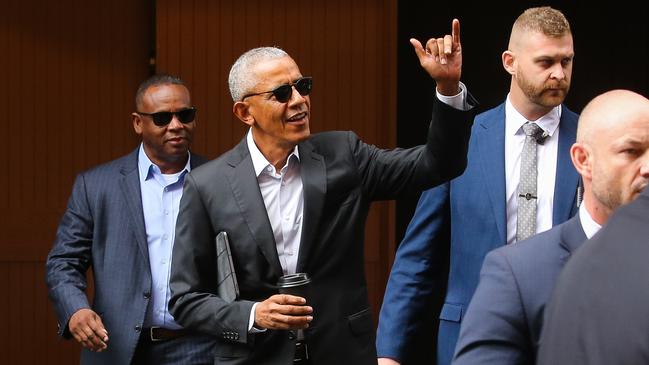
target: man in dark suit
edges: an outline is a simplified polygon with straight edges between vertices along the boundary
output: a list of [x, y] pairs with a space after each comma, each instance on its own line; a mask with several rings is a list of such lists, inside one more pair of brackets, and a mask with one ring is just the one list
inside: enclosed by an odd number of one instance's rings
[[550, 297], [558, 276], [569, 257], [584, 241], [594, 235], [619, 205], [624, 204], [636, 196], [649, 180], [649, 113], [645, 113], [644, 120], [628, 115], [635, 115], [639, 107], [647, 110], [647, 103], [643, 106], [642, 96], [624, 91], [614, 91], [595, 98], [583, 111], [579, 120], [577, 139], [570, 152], [574, 166], [582, 177], [584, 188], [583, 202], [579, 209], [579, 214], [561, 225], [516, 244], [498, 248], [487, 255], [482, 269], [480, 281], [463, 320], [455, 357], [453, 364], [534, 364], [542, 331], [544, 307]]
[[[303, 76], [294, 60], [281, 49], [266, 47], [247, 51], [233, 64], [229, 79], [234, 114], [250, 127], [248, 134], [235, 148], [191, 173], [187, 178], [179, 216], [172, 269], [170, 309], [181, 325], [219, 336], [215, 364], [376, 364], [375, 335], [367, 295], [363, 256], [365, 222], [371, 201], [399, 197], [443, 182], [461, 173], [464, 168], [472, 112], [459, 110], [436, 99], [426, 146], [386, 151], [364, 143], [353, 132], [331, 132], [309, 135], [311, 79]], [[452, 36], [429, 40], [425, 50], [417, 40], [411, 41], [423, 67], [437, 83], [437, 97], [465, 109], [466, 90], [460, 85], [461, 53], [458, 21], [454, 19]], [[240, 299], [228, 304], [216, 295], [216, 258], [213, 237], [225, 230], [231, 239], [232, 256], [241, 292]], [[281, 275], [305, 272], [311, 277], [309, 298], [277, 294], [276, 283]]]
[[[132, 115], [134, 131], [143, 139], [141, 145], [130, 154], [82, 173], [76, 179], [68, 205], [58, 229], [55, 242], [47, 260], [47, 284], [58, 318], [60, 335], [66, 338], [74, 337], [84, 348], [81, 355], [81, 364], [211, 364], [215, 339], [201, 334], [192, 334], [177, 324], [166, 309], [169, 295], [168, 277], [176, 219], [185, 175], [205, 160], [189, 152], [195, 125], [195, 110], [191, 104], [189, 91], [180, 79], [167, 75], [156, 75], [141, 83], [136, 95], [136, 111]], [[94, 281], [94, 299], [91, 306], [85, 292], [87, 284], [86, 271], [92, 269]]]
[[573, 56], [573, 41], [569, 23], [562, 13], [549, 7], [527, 9], [513, 24], [508, 50], [502, 53], [503, 68], [512, 76], [506, 103], [477, 116], [471, 132], [467, 168], [461, 176], [447, 183], [423, 193], [397, 254], [388, 282], [379, 320], [377, 347], [380, 365], [397, 364], [407, 359], [427, 323], [430, 327], [431, 298], [443, 295], [446, 289], [445, 301], [439, 315], [437, 365], [448, 365], [452, 359], [463, 315], [474, 292], [485, 255], [493, 249], [521, 239], [517, 231], [521, 158], [525, 137], [524, 124], [538, 125], [542, 131], [536, 147], [538, 172], [536, 199], [536, 225], [528, 233], [541, 232], [565, 221], [575, 214], [578, 176], [570, 160], [569, 150], [575, 139], [578, 116], [562, 104], [570, 86]]
[[567, 264], [560, 276], [548, 307], [539, 351], [538, 364], [596, 365], [601, 364], [649, 364], [649, 307], [646, 302], [649, 297], [649, 264], [649, 191], [646, 187], [649, 183], [649, 99], [637, 94], [618, 90], [599, 96], [599, 101], [606, 110], [603, 116], [625, 121], [628, 129], [626, 140], [622, 139], [613, 147], [619, 158], [611, 161], [609, 175], [610, 181], [617, 185], [606, 193], [611, 202], [623, 203], [640, 194], [636, 200], [621, 208], [611, 217], [602, 230], [584, 245]]

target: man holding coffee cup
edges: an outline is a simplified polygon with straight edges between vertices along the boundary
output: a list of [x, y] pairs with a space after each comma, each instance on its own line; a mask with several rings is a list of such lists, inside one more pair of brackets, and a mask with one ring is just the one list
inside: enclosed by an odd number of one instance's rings
[[[172, 297], [169, 304], [175, 319], [184, 326], [217, 336], [220, 340], [215, 350], [215, 364], [376, 364], [374, 329], [367, 297], [363, 259], [364, 225], [371, 201], [396, 198], [437, 185], [460, 174], [466, 165], [466, 153], [473, 114], [466, 90], [459, 82], [462, 62], [458, 21], [454, 20], [452, 36], [429, 40], [425, 48], [416, 40], [411, 41], [422, 66], [437, 83], [437, 93], [426, 146], [388, 151], [364, 143], [352, 132], [329, 132], [309, 136], [311, 78], [303, 76], [294, 60], [282, 50], [269, 47], [257, 48], [244, 53], [232, 66], [229, 79], [234, 114], [251, 128], [237, 147], [191, 173], [186, 180], [176, 231], [171, 278]], [[221, 231], [227, 231], [241, 298], [228, 303], [216, 295], [216, 255], [212, 240]], [[291, 291], [299, 288], [307, 289], [307, 293]]]

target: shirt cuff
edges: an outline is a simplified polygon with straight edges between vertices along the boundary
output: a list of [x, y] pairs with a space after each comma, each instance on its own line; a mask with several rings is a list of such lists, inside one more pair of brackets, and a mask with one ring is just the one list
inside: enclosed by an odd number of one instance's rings
[[255, 312], [256, 306], [260, 303], [256, 302], [252, 306], [249, 318], [248, 331], [248, 333], [252, 334], [264, 332], [267, 330], [265, 329], [254, 327], [255, 317]]
[[467, 89], [465, 85], [460, 81], [459, 83], [460, 91], [457, 95], [447, 96], [443, 95], [436, 90], [436, 94], [438, 99], [442, 102], [456, 109], [465, 111], [470, 109], [470, 106], [466, 103], [467, 95]]

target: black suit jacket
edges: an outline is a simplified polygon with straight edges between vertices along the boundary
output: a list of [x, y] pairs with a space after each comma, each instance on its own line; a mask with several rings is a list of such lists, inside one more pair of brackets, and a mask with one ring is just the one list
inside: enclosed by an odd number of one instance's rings
[[[461, 174], [466, 164], [466, 154], [473, 111], [461, 112], [436, 100], [427, 145], [408, 149], [384, 150], [364, 143], [352, 132], [331, 132], [316, 134], [299, 144], [300, 166], [304, 197], [303, 227], [296, 271], [308, 273], [312, 279], [310, 304], [314, 309], [314, 319], [306, 334], [310, 352], [316, 364], [376, 364], [373, 323], [368, 302], [364, 268], [364, 226], [370, 204], [373, 200], [391, 199], [428, 188]], [[295, 336], [289, 331], [270, 330], [257, 334], [248, 334], [248, 322], [253, 303], [264, 300], [277, 292], [274, 286], [282, 272], [271, 227], [255, 174], [245, 138], [235, 148], [191, 173], [186, 180], [178, 218], [172, 265], [170, 307], [175, 319], [182, 325], [218, 336], [221, 342], [216, 347], [216, 364], [292, 364]], [[216, 296], [216, 257], [213, 238], [219, 231], [226, 231], [230, 237], [232, 254], [242, 299], [228, 304]]]
[[645, 189], [636, 200], [621, 208], [611, 217], [603, 228], [580, 248], [566, 265], [560, 277], [551, 301], [547, 309], [538, 360], [539, 364], [603, 365], [626, 364], [649, 364], [649, 189]]

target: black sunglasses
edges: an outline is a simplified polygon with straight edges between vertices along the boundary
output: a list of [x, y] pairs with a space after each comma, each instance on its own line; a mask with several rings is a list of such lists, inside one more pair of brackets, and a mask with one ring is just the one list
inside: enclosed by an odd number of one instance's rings
[[178, 118], [179, 121], [185, 124], [190, 123], [194, 121], [196, 112], [196, 108], [192, 107], [184, 109], [174, 112], [170, 112], [166, 111], [153, 113], [136, 112], [136, 113], [147, 116], [151, 117], [154, 124], [159, 127], [163, 127], [169, 124], [172, 120], [174, 115]]
[[281, 85], [274, 89], [270, 91], [255, 93], [248, 94], [242, 97], [241, 101], [248, 97], [253, 96], [269, 93], [273, 93], [273, 94], [278, 102], [285, 103], [289, 101], [292, 95], [293, 86], [298, 91], [300, 95], [305, 96], [309, 95], [312, 89], [312, 77], [301, 77], [292, 83], [286, 84]]

